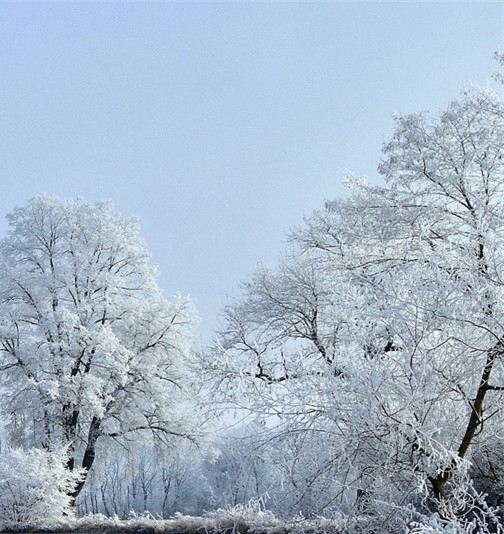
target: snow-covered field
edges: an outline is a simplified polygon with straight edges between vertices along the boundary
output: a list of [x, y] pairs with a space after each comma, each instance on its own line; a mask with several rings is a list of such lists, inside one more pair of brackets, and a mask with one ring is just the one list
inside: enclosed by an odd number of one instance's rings
[[288, 522], [282, 521], [269, 512], [259, 511], [255, 513], [245, 507], [240, 506], [230, 509], [213, 511], [198, 517], [176, 514], [173, 518], [167, 519], [156, 518], [148, 514], [142, 515], [134, 515], [128, 519], [98, 515], [63, 519], [56, 524], [19, 525], [15, 528], [0, 529], [1, 532], [28, 532], [32, 533], [47, 532], [52, 532], [60, 534], [72, 533], [98, 534], [126, 534], [131, 533], [154, 534], [158, 533], [175, 534], [211, 533], [238, 534], [258, 533], [271, 534], [333, 533], [348, 532], [348, 526], [342, 521], [329, 520], [322, 518], [311, 520], [300, 518]]

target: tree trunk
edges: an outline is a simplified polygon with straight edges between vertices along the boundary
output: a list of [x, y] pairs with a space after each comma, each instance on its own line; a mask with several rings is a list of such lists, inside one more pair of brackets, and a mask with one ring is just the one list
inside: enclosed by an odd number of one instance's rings
[[86, 447], [81, 465], [84, 471], [82, 478], [75, 487], [74, 491], [70, 494], [72, 506], [75, 506], [75, 502], [82, 489], [83, 488], [88, 474], [95, 460], [95, 455], [96, 443], [101, 434], [100, 435], [101, 423], [101, 419], [94, 416], [91, 422], [88, 434], [87, 446]]
[[439, 474], [435, 477], [428, 477], [432, 487], [433, 501], [433, 509], [438, 512], [440, 516], [445, 519], [450, 519], [452, 515], [450, 504], [446, 494], [446, 485], [454, 472], [451, 468]]
[[[471, 409], [469, 418], [464, 435], [457, 451], [457, 455], [459, 459], [463, 459], [479, 430], [482, 424], [483, 409], [484, 401], [487, 391], [491, 389], [501, 389], [489, 385], [490, 378], [496, 358], [504, 354], [504, 341], [499, 341], [493, 348], [488, 351], [487, 357], [475, 398], [471, 403]], [[446, 493], [446, 484], [451, 479], [457, 468], [457, 460], [453, 460], [452, 464], [442, 471], [435, 477], [428, 477], [432, 487], [433, 496], [437, 505], [438, 510], [443, 517], [449, 510], [449, 505]]]

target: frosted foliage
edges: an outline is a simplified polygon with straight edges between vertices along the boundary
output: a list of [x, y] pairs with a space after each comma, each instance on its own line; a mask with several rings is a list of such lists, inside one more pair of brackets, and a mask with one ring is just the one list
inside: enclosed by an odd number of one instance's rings
[[[373, 503], [385, 502], [437, 510], [441, 517], [454, 518], [467, 511], [466, 484], [473, 453], [495, 435], [503, 436], [504, 344], [504, 105], [489, 88], [474, 88], [464, 93], [435, 118], [425, 114], [398, 116], [394, 137], [384, 148], [384, 158], [379, 168], [386, 185], [372, 188], [362, 177], [348, 176], [351, 193], [347, 198], [329, 202], [291, 236], [292, 248], [276, 269], [259, 268], [243, 286], [242, 296], [226, 308], [224, 322], [207, 369], [219, 402], [233, 405], [258, 416], [282, 450], [296, 450], [298, 461], [289, 460], [298, 488], [316, 486], [318, 480], [333, 479], [324, 496], [325, 510], [381, 511]], [[325, 465], [316, 471], [304, 462], [303, 446], [318, 446]]]
[[179, 406], [190, 392], [191, 383], [186, 364], [190, 357], [190, 344], [195, 323], [195, 311], [191, 302], [180, 296], [167, 301], [159, 289], [148, 251], [139, 233], [139, 222], [135, 219], [121, 219], [110, 202], [93, 205], [81, 200], [66, 200], [46, 196], [33, 198], [27, 206], [15, 209], [8, 217], [11, 230], [0, 246], [0, 346], [3, 413], [8, 419], [11, 439], [15, 442], [39, 446], [62, 442], [70, 444], [69, 468], [80, 465], [88, 469], [94, 460], [96, 442], [111, 438], [122, 441], [156, 438], [167, 443], [174, 438], [191, 433], [189, 418], [182, 416]]
[[15, 449], [10, 450], [0, 458], [0, 524], [3, 529], [44, 527], [49, 528], [58, 526], [64, 515], [67, 519], [73, 515], [70, 495], [81, 475], [78, 471], [69, 472], [66, 468], [67, 456], [65, 450], [59, 450], [52, 452], [32, 448], [27, 450]]

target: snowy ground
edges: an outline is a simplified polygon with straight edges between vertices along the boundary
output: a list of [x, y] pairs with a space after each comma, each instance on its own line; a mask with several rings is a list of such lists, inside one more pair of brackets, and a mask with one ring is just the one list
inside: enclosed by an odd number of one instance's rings
[[207, 513], [201, 517], [188, 516], [177, 514], [172, 519], [157, 519], [147, 514], [138, 516], [134, 515], [127, 520], [99, 515], [87, 516], [80, 518], [70, 518], [59, 520], [58, 524], [29, 526], [20, 525], [14, 529], [0, 529], [1, 532], [24, 532], [37, 533], [46, 532], [77, 534], [127, 534], [131, 533], [152, 534], [219, 534], [250, 534], [257, 533], [270, 534], [337, 533], [348, 532], [348, 526], [342, 522], [320, 518], [313, 520], [301, 518], [286, 522], [275, 517], [271, 512], [255, 509], [249, 505], [239, 505], [232, 508], [213, 511]]

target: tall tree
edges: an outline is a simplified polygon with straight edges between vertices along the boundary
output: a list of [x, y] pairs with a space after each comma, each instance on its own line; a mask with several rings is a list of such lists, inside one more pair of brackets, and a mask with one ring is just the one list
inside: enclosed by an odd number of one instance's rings
[[[195, 324], [195, 311], [191, 302], [179, 296], [167, 302], [156, 282], [156, 271], [150, 263], [150, 257], [140, 233], [138, 220], [121, 218], [110, 202], [91, 204], [81, 200], [61, 200], [55, 197], [43, 196], [32, 199], [27, 206], [15, 209], [8, 217], [10, 232], [0, 245], [0, 353], [1, 407], [13, 441], [50, 448], [62, 443], [69, 446], [68, 470], [83, 467], [86, 474], [92, 466], [101, 444], [111, 439], [127, 444], [129, 440], [152, 439], [165, 443], [191, 433], [189, 418], [181, 411], [180, 404], [191, 391], [190, 377], [183, 364], [190, 355], [190, 345]], [[84, 483], [83, 479], [72, 494], [76, 498]]]
[[464, 92], [439, 115], [417, 114], [396, 117], [396, 129], [391, 141], [384, 147], [384, 158], [379, 168], [386, 184], [373, 188], [364, 179], [349, 176], [350, 196], [329, 203], [293, 235], [293, 250], [275, 271], [261, 268], [245, 283], [243, 296], [225, 310], [226, 321], [214, 351], [216, 362], [212, 369], [236, 385], [225, 390], [224, 399], [267, 416], [279, 426], [278, 437], [312, 433], [326, 450], [331, 450], [334, 461], [327, 464], [341, 484], [341, 503], [353, 495], [356, 507], [375, 500], [406, 504], [416, 502], [427, 488], [432, 505], [444, 518], [454, 517], [467, 507], [465, 474], [472, 458], [491, 436], [503, 430], [502, 396], [504, 389], [504, 146], [504, 104], [489, 88], [474, 88]]

